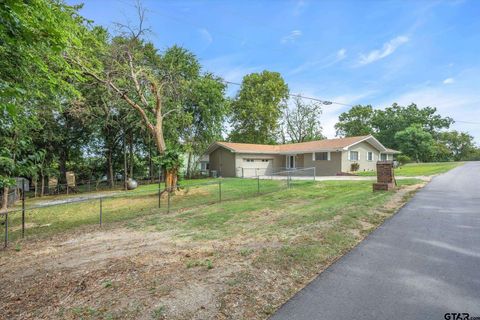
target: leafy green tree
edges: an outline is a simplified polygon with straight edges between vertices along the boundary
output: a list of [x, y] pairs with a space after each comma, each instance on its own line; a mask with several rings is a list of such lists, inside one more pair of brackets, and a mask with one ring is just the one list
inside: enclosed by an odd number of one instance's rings
[[338, 136], [346, 137], [368, 135], [374, 133], [374, 129], [372, 124], [372, 120], [375, 113], [371, 105], [361, 106], [363, 105], [356, 105], [346, 112], [343, 112], [339, 117], [339, 121], [335, 124], [336, 134]]
[[76, 67], [68, 63], [66, 56], [70, 55], [73, 47], [80, 47], [84, 44], [81, 40], [88, 32], [84, 19], [77, 13], [80, 7], [66, 5], [63, 1], [43, 0], [20, 1], [16, 0], [5, 0], [0, 2], [0, 107], [13, 112], [16, 107], [33, 98], [42, 98], [50, 94], [67, 93], [65, 92], [75, 93], [76, 89], [70, 80], [78, 78], [79, 74]]
[[459, 161], [468, 159], [470, 155], [475, 149], [475, 145], [472, 136], [467, 133], [455, 131], [443, 132], [439, 134], [439, 141], [445, 145], [452, 155], [454, 161]]
[[415, 124], [420, 126], [425, 131], [429, 133], [435, 139], [439, 130], [444, 129], [448, 129], [453, 122], [453, 119], [439, 115], [436, 108], [432, 107], [419, 108], [416, 104], [411, 104], [406, 107], [400, 106], [395, 103], [390, 107], [389, 107], [384, 110], [375, 110], [374, 115], [371, 121], [373, 132], [376, 138], [386, 146], [395, 149], [401, 147], [395, 137], [396, 133], [402, 131]]
[[289, 91], [287, 85], [279, 73], [267, 71], [246, 75], [243, 79], [241, 87], [237, 95], [230, 106], [232, 107], [231, 122], [232, 130], [229, 136], [229, 141], [249, 143], [271, 144], [275, 142], [276, 134], [279, 128], [279, 124], [283, 111], [286, 107], [286, 102]]
[[417, 124], [413, 124], [402, 131], [397, 132], [395, 135], [395, 139], [403, 154], [407, 155], [413, 159], [417, 162], [424, 161], [429, 161], [434, 153], [435, 150], [434, 143], [435, 142], [431, 134], [423, 129], [421, 125]]
[[[281, 134], [288, 137], [288, 142], [295, 143], [324, 139], [325, 138], [322, 133], [322, 128], [320, 118], [322, 111], [321, 105], [318, 103], [305, 103], [300, 97], [294, 98], [294, 106], [292, 110], [286, 109], [284, 116], [283, 125], [286, 131]], [[287, 139], [282, 139], [285, 144]]]

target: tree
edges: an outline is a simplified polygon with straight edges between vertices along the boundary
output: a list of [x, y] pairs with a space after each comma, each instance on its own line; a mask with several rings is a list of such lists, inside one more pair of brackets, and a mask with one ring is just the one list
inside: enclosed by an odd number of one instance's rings
[[439, 139], [441, 143], [445, 145], [450, 152], [452, 156], [454, 161], [459, 161], [468, 159], [470, 155], [475, 149], [475, 145], [473, 141], [473, 137], [467, 133], [460, 132], [453, 130], [455, 131], [443, 132], [439, 134]]
[[224, 125], [224, 122], [229, 110], [229, 106], [224, 96], [226, 87], [220, 78], [216, 77], [211, 74], [205, 74], [194, 81], [190, 92], [184, 105], [184, 112], [190, 116], [191, 121], [184, 128], [181, 139], [184, 141], [185, 149], [188, 155], [187, 162], [187, 176], [191, 176], [201, 156], [209, 145], [216, 140], [220, 139]]
[[294, 100], [294, 106], [292, 110], [286, 109], [283, 122], [285, 128], [285, 132], [289, 139], [289, 142], [293, 143], [297, 143], [322, 139], [326, 138], [322, 134], [322, 128], [319, 117], [323, 113], [320, 104], [316, 103], [304, 103], [300, 97], [296, 97]]
[[371, 105], [361, 106], [363, 105], [356, 105], [346, 112], [343, 112], [339, 117], [339, 121], [335, 124], [336, 134], [338, 136], [346, 137], [367, 135], [375, 133], [372, 124], [372, 120], [374, 115], [374, 111]]
[[400, 149], [405, 155], [409, 156], [417, 162], [424, 161], [429, 161], [434, 152], [434, 140], [431, 134], [423, 129], [421, 125], [417, 124], [413, 124], [404, 130], [396, 133], [395, 135], [395, 139]]
[[443, 117], [437, 113], [437, 109], [433, 107], [418, 108], [416, 104], [410, 104], [406, 108], [395, 103], [390, 107], [388, 107], [383, 110], [375, 110], [374, 115], [371, 121], [374, 135], [383, 144], [388, 147], [395, 149], [401, 147], [395, 138], [395, 134], [415, 124], [420, 126], [425, 131], [429, 133], [434, 138], [436, 138], [440, 129], [448, 129], [454, 120], [448, 117]]
[[275, 134], [278, 130], [279, 126], [279, 121], [286, 106], [286, 100], [289, 92], [288, 87], [279, 73], [267, 71], [246, 75], [243, 79], [241, 87], [231, 105], [231, 110], [232, 114], [231, 119], [232, 130], [229, 136], [229, 141], [249, 143], [271, 144], [275, 142]]

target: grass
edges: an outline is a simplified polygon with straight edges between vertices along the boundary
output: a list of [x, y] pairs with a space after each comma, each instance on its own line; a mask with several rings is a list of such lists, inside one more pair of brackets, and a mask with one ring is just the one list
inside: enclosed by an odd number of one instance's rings
[[[216, 301], [220, 307], [222, 314], [229, 314], [241, 307], [246, 318], [264, 318], [272, 314], [278, 306], [333, 261], [350, 250], [365, 236], [392, 214], [401, 203], [395, 191], [372, 192], [372, 181], [292, 181], [293, 188], [287, 189], [284, 181], [260, 180], [260, 196], [258, 196], [258, 180], [242, 179], [224, 179], [221, 183], [223, 201], [219, 202], [219, 181], [190, 182], [171, 199], [172, 210], [168, 214], [164, 206], [166, 199], [162, 199], [162, 208], [158, 209], [158, 199], [155, 186], [146, 186], [134, 192], [104, 201], [103, 213], [104, 223], [118, 222], [115, 226], [126, 227], [133, 231], [154, 232], [167, 232], [161, 235], [176, 245], [188, 244], [188, 256], [180, 250], [178, 263], [170, 275], [174, 280], [178, 274], [194, 276], [195, 281], [211, 282], [223, 282], [226, 288]], [[98, 200], [94, 201], [33, 210], [28, 213], [27, 222], [39, 224], [27, 229], [27, 237], [40, 237], [70, 230], [77, 227], [98, 222]], [[150, 317], [156, 319], [169, 318], [171, 310], [160, 301], [142, 298], [153, 302], [152, 308], [119, 311], [110, 305], [109, 298], [89, 307], [75, 307], [64, 310], [62, 318], [133, 318], [148, 310]], [[154, 297], [178, 288], [177, 279], [174, 286], [165, 279], [156, 278], [143, 283], [139, 282], [137, 289], [143, 287]], [[103, 274], [98, 281], [103, 295], [109, 297], [128, 288], [110, 272], [107, 279]], [[19, 236], [20, 215], [11, 216], [11, 236]], [[152, 265], [140, 263], [135, 267], [135, 274], [150, 274]], [[416, 184], [422, 180], [410, 178], [397, 181], [400, 187]], [[233, 266], [235, 271], [227, 277], [215, 278]], [[224, 298], [232, 297], [242, 303], [226, 304]], [[394, 198], [398, 200], [394, 205], [385, 206]], [[158, 260], [164, 259], [164, 254], [159, 252]], [[404, 192], [404, 199], [412, 194]]]
[[[462, 164], [462, 162], [434, 162], [430, 163], [411, 163], [407, 164], [395, 169], [395, 175], [398, 176], [414, 177], [415, 176], [429, 176], [444, 173]], [[371, 171], [365, 171], [356, 173], [360, 176], [375, 176], [377, 172]]]
[[[281, 190], [286, 188], [285, 181], [271, 180], [239, 179], [233, 178], [229, 179], [208, 179], [180, 181], [181, 189], [169, 198], [166, 193], [161, 197], [159, 209], [158, 185], [144, 185], [135, 190], [126, 192], [106, 193], [107, 198], [102, 199], [102, 223], [107, 224], [120, 221], [129, 220], [148, 215], [192, 208], [211, 204], [221, 201], [253, 197], [258, 195]], [[68, 203], [52, 206], [41, 207], [40, 204], [45, 201], [53, 201], [75, 197], [85, 197], [85, 193], [66, 196], [53, 196], [27, 200], [26, 221], [26, 237], [46, 236], [87, 225], [100, 225], [100, 199], [92, 199], [81, 202]], [[21, 213], [19, 204], [11, 210], [9, 216], [9, 240], [17, 240], [21, 235]], [[4, 230], [2, 227], [0, 231], [3, 237]], [[219, 217], [219, 222], [226, 217]]]

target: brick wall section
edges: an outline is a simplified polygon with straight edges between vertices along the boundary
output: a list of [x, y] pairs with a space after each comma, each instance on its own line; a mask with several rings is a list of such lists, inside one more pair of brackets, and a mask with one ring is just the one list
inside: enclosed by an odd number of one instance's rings
[[393, 161], [378, 161], [376, 165], [377, 171], [377, 183], [373, 183], [373, 191], [384, 191], [393, 189], [395, 185], [395, 182], [393, 166]]

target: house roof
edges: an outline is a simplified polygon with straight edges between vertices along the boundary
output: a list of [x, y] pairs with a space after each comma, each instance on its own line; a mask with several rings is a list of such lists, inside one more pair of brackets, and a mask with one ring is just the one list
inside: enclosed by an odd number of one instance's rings
[[308, 142], [279, 145], [249, 144], [245, 143], [219, 142], [214, 143], [208, 148], [207, 153], [208, 154], [212, 152], [220, 146], [237, 153], [258, 153], [281, 154], [287, 154], [304, 152], [306, 153], [324, 151], [336, 151], [345, 150], [354, 145], [363, 141], [367, 141], [382, 152], [386, 152], [387, 149], [376, 139], [370, 135], [365, 136], [360, 136], [332, 139], [326, 139]]

